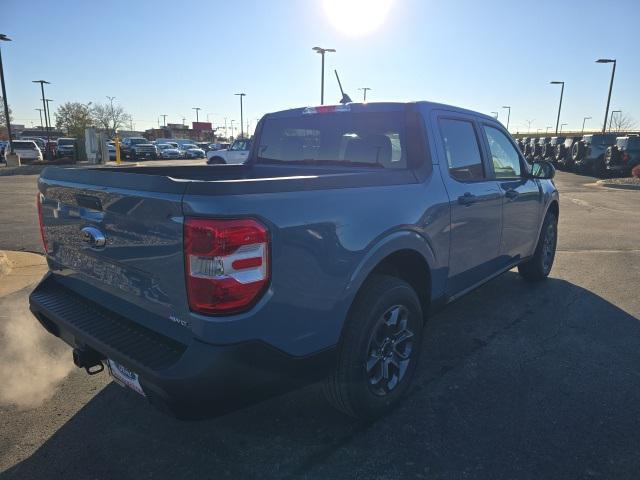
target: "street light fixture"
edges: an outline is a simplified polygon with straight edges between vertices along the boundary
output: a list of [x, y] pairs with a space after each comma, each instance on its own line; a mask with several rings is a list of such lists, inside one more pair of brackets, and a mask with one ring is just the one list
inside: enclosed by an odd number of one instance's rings
[[561, 85], [561, 92], [558, 110], [556, 126], [555, 133], [558, 134], [558, 129], [560, 117], [563, 98], [563, 95], [565, 83], [564, 81], [551, 81], [550, 84], [559, 85]]
[[244, 93], [237, 93], [234, 95], [239, 96], [240, 100], [240, 130], [241, 130], [239, 139], [244, 137], [243, 124], [243, 97], [247, 95]]
[[618, 113], [622, 113], [622, 111], [618, 110], [612, 110], [609, 119], [609, 123], [608, 130], [609, 134], [611, 132], [612, 120], [614, 116], [614, 114]]
[[[3, 66], [1, 52], [0, 48], [0, 78], [2, 94], [4, 106], [5, 118], [8, 136], [10, 151], [11, 155], [15, 154], [12, 138], [10, 120], [8, 104], [5, 85]], [[4, 34], [0, 34], [0, 41], [13, 41]]]
[[607, 124], [608, 114], [609, 109], [613, 83], [614, 79], [617, 61], [614, 59], [598, 59], [595, 63], [613, 63], [613, 65], [611, 77], [609, 90], [606, 108], [604, 121], [602, 131], [603, 135], [605, 133]]
[[498, 112], [490, 112], [494, 115], [494, 117], [497, 121], [498, 117]]
[[46, 150], [46, 154], [48, 159], [50, 159], [49, 145], [50, 139], [49, 129], [47, 104], [44, 92], [44, 84], [50, 84], [50, 82], [43, 80], [36, 80], [31, 83], [39, 83], [41, 87], [42, 100], [45, 117], [45, 123], [47, 143], [45, 150]]
[[581, 135], [582, 134], [584, 133], [585, 124], [586, 120], [592, 119], [592, 117], [584, 117], [583, 120]]
[[508, 132], [509, 127], [510, 117], [510, 115], [511, 107], [509, 106], [502, 106], [503, 109], [508, 109], [508, 116], [506, 128]]
[[363, 102], [366, 102], [367, 92], [367, 91], [372, 90], [370, 87], [361, 87], [363, 88], [358, 88], [358, 90], [362, 90], [363, 92]]
[[192, 107], [192, 109], [196, 111], [196, 121], [198, 124], [199, 120], [199, 111], [202, 109], [199, 107]]
[[318, 47], [311, 48], [322, 56], [321, 66], [321, 104], [322, 106], [324, 103], [324, 73], [325, 57], [325, 53], [329, 52], [330, 54], [337, 51], [334, 49], [330, 49]]

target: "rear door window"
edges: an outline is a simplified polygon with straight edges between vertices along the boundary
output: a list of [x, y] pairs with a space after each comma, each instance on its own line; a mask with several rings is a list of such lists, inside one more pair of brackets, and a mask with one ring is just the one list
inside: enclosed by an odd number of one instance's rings
[[439, 121], [440, 132], [447, 161], [450, 174], [453, 178], [462, 181], [477, 181], [486, 178], [479, 146], [473, 123], [469, 121], [455, 119], [441, 118]]

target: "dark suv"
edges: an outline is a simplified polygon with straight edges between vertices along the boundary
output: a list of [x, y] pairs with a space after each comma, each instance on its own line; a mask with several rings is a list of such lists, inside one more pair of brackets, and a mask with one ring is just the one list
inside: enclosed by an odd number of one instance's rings
[[603, 176], [606, 170], [604, 157], [607, 147], [614, 145], [616, 142], [616, 138], [614, 134], [592, 134], [588, 135], [584, 135], [581, 140], [575, 143], [572, 147], [572, 157], [575, 170], [581, 173], [590, 173], [597, 177]]
[[628, 175], [635, 166], [640, 164], [640, 136], [634, 135], [633, 136], [617, 137], [615, 145], [610, 146], [606, 149], [604, 165], [607, 171], [614, 172], [624, 175]]
[[555, 163], [557, 167], [562, 169], [571, 170], [573, 167], [572, 148], [575, 143], [579, 142], [583, 138], [580, 136], [574, 136], [572, 137], [566, 137], [563, 143], [558, 143], [555, 149]]
[[121, 143], [121, 152], [124, 157], [132, 160], [153, 159], [158, 159], [158, 151], [155, 145], [148, 140], [142, 137], [125, 137]]
[[552, 137], [543, 144], [541, 158], [548, 161], [555, 163], [555, 153], [557, 145], [563, 143], [566, 137]]

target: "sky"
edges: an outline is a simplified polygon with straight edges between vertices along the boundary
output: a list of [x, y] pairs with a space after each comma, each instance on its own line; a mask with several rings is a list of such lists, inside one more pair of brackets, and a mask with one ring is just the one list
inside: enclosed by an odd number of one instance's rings
[[39, 125], [40, 87], [31, 80], [47, 79], [46, 96], [52, 99], [52, 111], [66, 101], [105, 103], [110, 95], [131, 114], [137, 131], [157, 126], [160, 114], [167, 114], [167, 124], [195, 121], [194, 107], [200, 107], [200, 121], [209, 120], [217, 126], [240, 118], [238, 92], [244, 92], [244, 119], [254, 125], [263, 114], [281, 109], [320, 104], [320, 56], [311, 50], [315, 46], [337, 49], [326, 56], [325, 103], [335, 103], [341, 98], [333, 69], [339, 72], [344, 89], [356, 102], [363, 98], [359, 87], [370, 87], [368, 101], [404, 101], [427, 100], [455, 105], [486, 113], [499, 111], [499, 119], [506, 123], [505, 105], [511, 105], [510, 131], [521, 131], [554, 128], [561, 88], [548, 82], [554, 80], [566, 82], [561, 123], [567, 123], [566, 129], [580, 129], [584, 116], [592, 116], [586, 128], [599, 128], [603, 123], [612, 65], [595, 63], [596, 58], [614, 58], [618, 61], [610, 110], [621, 110], [640, 124], [640, 58], [637, 35], [640, 1], [541, 0], [531, 3], [509, 0], [249, 0], [121, 1], [98, 2], [82, 0], [2, 0], [0, 7], [0, 30], [14, 41], [1, 43], [8, 97], [15, 123]]

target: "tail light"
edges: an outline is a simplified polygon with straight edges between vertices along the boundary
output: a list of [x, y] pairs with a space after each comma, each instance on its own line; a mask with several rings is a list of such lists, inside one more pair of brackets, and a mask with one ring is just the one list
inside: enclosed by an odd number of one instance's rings
[[184, 225], [184, 247], [187, 290], [190, 310], [206, 314], [223, 314], [236, 313], [251, 306], [265, 290], [269, 280], [269, 238], [267, 229], [257, 221], [249, 219], [237, 220], [218, 220], [195, 218], [186, 218]]
[[624, 153], [622, 158], [624, 162], [628, 162], [630, 160], [630, 156], [629, 154], [625, 152], [626, 153]]
[[36, 200], [38, 216], [39, 226], [41, 237], [42, 242], [45, 253], [48, 254], [49, 250], [47, 241], [44, 228], [42, 216], [42, 203], [44, 199], [43, 195], [38, 192]]

